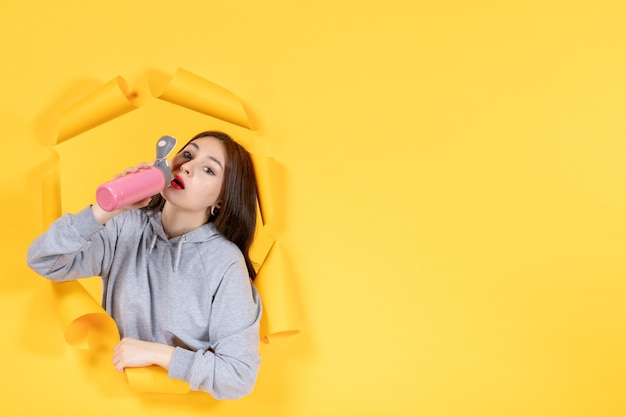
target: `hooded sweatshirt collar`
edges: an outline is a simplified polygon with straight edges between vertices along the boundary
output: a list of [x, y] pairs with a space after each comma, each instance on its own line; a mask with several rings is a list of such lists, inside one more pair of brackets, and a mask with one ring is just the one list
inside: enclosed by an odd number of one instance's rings
[[168, 238], [163, 228], [161, 213], [160, 211], [149, 216], [149, 220], [152, 228], [153, 234], [149, 248], [149, 252], [152, 252], [158, 240], [161, 240], [177, 246], [175, 262], [174, 267], [174, 271], [177, 271], [180, 261], [183, 244], [189, 242], [206, 242], [220, 235], [213, 223], [207, 223], [182, 235], [171, 238]]

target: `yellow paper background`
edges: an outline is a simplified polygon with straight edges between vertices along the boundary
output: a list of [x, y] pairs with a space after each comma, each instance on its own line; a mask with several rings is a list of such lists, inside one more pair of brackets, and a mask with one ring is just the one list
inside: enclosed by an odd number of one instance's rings
[[[1, 72], [0, 118], [7, 171], [2, 180], [3, 271], [0, 282], [3, 364], [0, 395], [1, 415], [300, 416], [623, 416], [626, 412], [624, 397], [625, 295], [626, 126], [622, 115], [626, 98], [624, 4], [617, 1], [542, 1], [340, 2], [324, 0], [308, 4], [284, 1], [74, 2], [37, 2], [9, 0], [0, 2]], [[133, 111], [58, 145], [59, 155], [51, 150], [51, 128], [68, 106], [120, 75], [142, 96], [148, 93], [146, 74], [153, 70], [171, 74], [181, 67], [233, 92], [243, 103], [257, 135], [277, 162], [271, 228], [284, 249], [281, 261], [294, 272], [295, 301], [303, 310], [303, 332], [262, 346], [263, 363], [255, 392], [241, 401], [216, 402], [205, 394], [139, 394], [128, 388], [124, 376], [111, 368], [107, 351], [86, 353], [66, 345], [49, 284], [28, 270], [24, 261], [27, 245], [52, 215], [41, 213], [42, 196], [54, 194], [56, 174], [63, 189], [63, 211], [83, 207], [95, 186], [122, 168], [152, 157], [154, 138], [165, 133], [185, 138], [208, 126], [205, 117], [161, 100], [148, 101]]]

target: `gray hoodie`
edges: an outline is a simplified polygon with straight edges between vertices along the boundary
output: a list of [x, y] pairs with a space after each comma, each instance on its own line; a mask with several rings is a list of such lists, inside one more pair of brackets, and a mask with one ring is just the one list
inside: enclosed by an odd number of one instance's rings
[[259, 329], [261, 313], [261, 300], [255, 288], [250, 282], [243, 257], [237, 246], [219, 234], [212, 224], [206, 224], [182, 236], [168, 239], [162, 227], [160, 212], [152, 214], [143, 210], [125, 211], [101, 226], [88, 207], [76, 214], [64, 214], [32, 243], [28, 251], [28, 264], [36, 272], [54, 281], [64, 281], [93, 276], [101, 276], [103, 285], [103, 306], [117, 324], [120, 336], [167, 344], [176, 347], [169, 368], [169, 377], [189, 382], [191, 389], [207, 391], [217, 399], [236, 399], [246, 395], [253, 390], [260, 364], [259, 345]]

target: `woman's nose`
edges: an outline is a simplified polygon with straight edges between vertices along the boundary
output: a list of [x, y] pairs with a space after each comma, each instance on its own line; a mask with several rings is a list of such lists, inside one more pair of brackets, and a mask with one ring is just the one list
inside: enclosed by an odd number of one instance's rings
[[187, 174], [190, 174], [191, 172], [191, 166], [190, 168], [186, 162], [185, 164], [181, 165], [180, 169], [182, 173], [183, 172]]

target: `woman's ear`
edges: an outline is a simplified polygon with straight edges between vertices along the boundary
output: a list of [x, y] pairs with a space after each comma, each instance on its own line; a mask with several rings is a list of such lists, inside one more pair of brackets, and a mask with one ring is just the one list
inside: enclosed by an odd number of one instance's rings
[[221, 202], [217, 201], [214, 205], [209, 208], [209, 212], [210, 216], [217, 216], [221, 207]]

